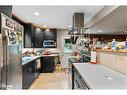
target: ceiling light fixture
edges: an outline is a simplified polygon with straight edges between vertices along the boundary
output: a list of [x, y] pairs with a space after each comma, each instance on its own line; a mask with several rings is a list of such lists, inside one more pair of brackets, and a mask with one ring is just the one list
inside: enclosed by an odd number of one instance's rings
[[67, 27], [72, 28], [72, 26], [70, 25]]
[[34, 15], [39, 16], [41, 14], [39, 12], [35, 12]]
[[38, 31], [42, 30], [40, 28], [36, 28], [37, 32]]
[[43, 25], [43, 27], [47, 27], [47, 25]]
[[46, 29], [46, 31], [50, 31], [50, 29]]
[[98, 30], [98, 32], [102, 32], [102, 30]]

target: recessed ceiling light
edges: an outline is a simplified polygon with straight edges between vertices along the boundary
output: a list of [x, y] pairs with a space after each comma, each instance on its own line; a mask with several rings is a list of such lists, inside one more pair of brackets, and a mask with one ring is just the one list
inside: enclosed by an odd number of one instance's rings
[[39, 16], [41, 14], [39, 12], [35, 12], [34, 15]]
[[73, 26], [70, 25], [67, 27], [71, 28]]
[[50, 29], [46, 29], [46, 31], [50, 31]]
[[98, 30], [98, 32], [102, 32], [102, 30]]
[[47, 27], [47, 25], [43, 25], [43, 27]]
[[36, 28], [36, 30], [40, 31], [41, 29], [40, 28]]

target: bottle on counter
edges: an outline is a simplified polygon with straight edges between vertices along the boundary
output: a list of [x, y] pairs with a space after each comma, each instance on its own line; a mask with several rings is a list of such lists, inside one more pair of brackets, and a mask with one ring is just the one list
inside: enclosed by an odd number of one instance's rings
[[127, 39], [126, 37], [125, 45], [125, 49], [127, 49]]
[[116, 49], [117, 41], [116, 43], [115, 39], [113, 39], [112, 44], [112, 50], [116, 50]]

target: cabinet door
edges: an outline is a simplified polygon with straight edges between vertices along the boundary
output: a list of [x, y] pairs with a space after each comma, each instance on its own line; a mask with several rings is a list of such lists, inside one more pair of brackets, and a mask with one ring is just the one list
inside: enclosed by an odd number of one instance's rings
[[38, 48], [42, 48], [43, 46], [43, 34], [44, 30], [39, 28], [35, 28], [35, 47]]
[[31, 84], [35, 78], [35, 65], [34, 61], [32, 62], [31, 62], [23, 66], [23, 72], [22, 70], [23, 74], [22, 72], [23, 76], [23, 89], [28, 89]]
[[51, 29], [49, 30], [45, 30], [44, 33], [44, 40], [52, 40], [56, 41], [56, 38], [57, 34], [56, 29]]
[[44, 40], [51, 40], [51, 31], [49, 30], [45, 30], [44, 33]]
[[23, 74], [22, 72], [23, 76], [23, 89], [28, 89], [31, 83], [31, 77], [32, 79], [31, 74], [32, 68], [28, 66], [30, 65], [27, 64], [23, 66]]
[[35, 36], [34, 30], [34, 26], [31, 24], [26, 24], [26, 26], [24, 28], [24, 47], [27, 48], [34, 48], [35, 44], [34, 43], [35, 39], [34, 34]]
[[56, 43], [57, 37], [57, 30], [55, 29], [51, 29], [51, 39], [55, 41]]
[[29, 87], [29, 83], [28, 78], [29, 78], [27, 72], [27, 66], [25, 64], [22, 68], [22, 87], [23, 89], [27, 89]]
[[26, 24], [26, 27], [24, 27], [24, 47], [27, 48], [31, 48], [32, 44], [32, 40], [30, 39], [32, 39], [31, 26], [32, 25]]

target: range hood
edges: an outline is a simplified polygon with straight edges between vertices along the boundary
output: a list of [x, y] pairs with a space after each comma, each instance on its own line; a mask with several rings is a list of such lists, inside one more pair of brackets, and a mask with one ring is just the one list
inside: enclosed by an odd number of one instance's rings
[[73, 27], [84, 27], [84, 13], [74, 13], [73, 18]]
[[79, 36], [81, 36], [81, 41], [82, 39], [84, 43], [83, 44], [85, 43], [85, 47], [86, 45], [88, 48], [90, 40], [89, 37], [90, 39], [90, 35], [89, 35], [87, 30], [90, 28], [85, 28], [84, 25], [84, 13], [74, 13], [73, 18], [73, 27], [70, 28], [68, 34], [71, 35], [70, 38], [71, 36], [71, 40], [72, 44], [76, 44], [76, 42]]
[[84, 13], [74, 13], [72, 19], [73, 19], [72, 24], [73, 22], [73, 25], [69, 30], [68, 34], [71, 35], [81, 35], [81, 31], [84, 27]]

